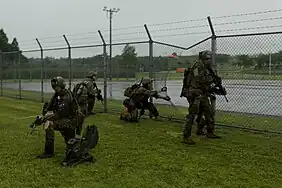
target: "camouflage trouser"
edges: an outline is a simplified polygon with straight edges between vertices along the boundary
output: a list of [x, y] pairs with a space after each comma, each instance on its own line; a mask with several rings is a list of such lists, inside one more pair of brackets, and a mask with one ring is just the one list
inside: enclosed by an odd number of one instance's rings
[[159, 115], [159, 113], [157, 109], [153, 103], [149, 102], [145, 101], [147, 102], [142, 102], [138, 104], [136, 104], [136, 106], [138, 109], [145, 110], [147, 109], [150, 113], [150, 117], [155, 116], [153, 117], [158, 117]]
[[183, 133], [184, 137], [189, 137], [191, 136], [192, 128], [193, 123], [196, 117], [200, 112], [200, 108], [202, 112], [206, 119], [207, 127], [207, 132], [209, 133], [213, 133], [214, 127], [214, 123], [213, 110], [208, 96], [200, 95], [201, 96], [197, 96], [190, 100], [189, 107], [189, 114], [185, 117], [187, 118], [186, 120], [185, 127]]
[[81, 110], [84, 117], [82, 117], [78, 118], [77, 123], [76, 130], [76, 134], [80, 135], [83, 128], [84, 119], [87, 115], [88, 114], [88, 110], [87, 101], [83, 102], [80, 102], [79, 105]]
[[83, 102], [79, 103], [80, 108], [84, 116], [87, 116], [88, 112], [88, 105], [86, 100], [85, 102]]
[[94, 108], [95, 102], [95, 97], [88, 97], [88, 110], [87, 108], [89, 114], [90, 113], [91, 113]]
[[75, 137], [75, 125], [74, 125], [72, 120], [71, 119], [63, 118], [65, 119], [61, 119], [53, 121], [52, 121], [50, 126], [45, 130], [45, 153], [52, 154], [54, 153], [54, 142], [55, 130], [60, 132], [61, 134], [64, 138], [65, 143], [67, 144], [67, 143], [70, 139]]
[[[203, 130], [203, 129], [207, 123], [206, 121], [206, 117], [205, 119], [203, 111], [201, 108], [197, 118], [197, 126], [199, 131], [202, 130]], [[216, 103], [216, 96], [212, 95], [210, 95], [209, 98], [212, 110], [212, 114], [214, 120], [215, 119]]]

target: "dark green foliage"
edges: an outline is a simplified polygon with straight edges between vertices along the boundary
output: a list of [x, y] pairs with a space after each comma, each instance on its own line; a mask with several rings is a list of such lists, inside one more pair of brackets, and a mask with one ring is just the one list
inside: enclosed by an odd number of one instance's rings
[[[10, 44], [8, 38], [3, 29], [0, 29], [0, 49], [3, 53], [1, 59], [2, 68], [4, 71], [3, 79], [15, 79], [19, 74], [19, 70], [22, 79], [41, 79], [41, 67], [42, 61], [45, 64], [44, 77], [48, 79], [58, 75], [67, 78], [69, 77], [69, 61], [67, 57], [62, 58], [48, 57], [44, 57], [43, 61], [39, 57], [40, 52], [33, 53], [39, 56], [36, 58], [27, 58], [25, 55], [29, 54], [24, 52], [20, 55], [16, 52], [20, 50], [19, 43], [15, 37]], [[151, 68], [154, 72], [171, 70], [173, 71], [177, 68], [186, 68], [191, 66], [194, 61], [198, 60], [198, 55], [193, 55], [187, 56], [181, 55], [176, 59], [167, 58], [167, 55], [157, 56], [150, 60], [149, 56], [139, 56], [134, 45], [125, 45], [121, 54], [114, 57], [112, 57], [112, 74], [113, 78], [135, 78], [137, 72], [148, 72]], [[237, 55], [221, 54], [216, 54], [216, 59], [219, 69], [230, 70], [234, 70], [234, 66], [243, 67], [244, 73], [257, 74], [268, 74], [269, 62], [270, 54], [261, 54], [254, 56], [246, 54]], [[72, 71], [73, 78], [84, 78], [86, 73], [90, 70], [94, 70], [97, 71], [100, 78], [104, 76], [103, 67], [104, 56], [102, 53], [91, 57], [77, 58], [72, 58]], [[271, 54], [272, 74], [281, 74], [282, 51]], [[15, 51], [15, 53], [4, 53], [7, 52], [12, 52]]]
[[2, 69], [4, 69], [4, 70], [10, 67], [14, 64], [19, 62], [19, 59], [22, 64], [26, 64], [28, 61], [28, 59], [21, 53], [20, 52], [19, 44], [16, 38], [13, 38], [12, 42], [10, 44], [6, 33], [5, 33], [3, 29], [0, 29], [0, 51], [3, 53], [0, 57], [3, 61], [2, 65]]

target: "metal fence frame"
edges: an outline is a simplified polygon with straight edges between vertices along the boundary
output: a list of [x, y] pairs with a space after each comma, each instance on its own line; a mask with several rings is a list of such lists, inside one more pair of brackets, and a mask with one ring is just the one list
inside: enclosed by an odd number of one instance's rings
[[[41, 102], [44, 102], [44, 90], [43, 86], [44, 82], [44, 71], [45, 67], [44, 58], [44, 52], [49, 51], [64, 50], [68, 50], [69, 72], [69, 88], [71, 88], [72, 78], [73, 80], [72, 59], [72, 49], [85, 48], [95, 47], [99, 47], [103, 48], [104, 60], [103, 58], [104, 81], [104, 101], [103, 110], [105, 113], [109, 113], [108, 106], [108, 96], [107, 91], [108, 83], [108, 78], [111, 77], [111, 70], [108, 70], [107, 46], [111, 46], [106, 43], [102, 34], [100, 30], [97, 30], [103, 44], [96, 45], [74, 46], [71, 45], [66, 35], [63, 35], [63, 38], [66, 43], [66, 47], [52, 48], [44, 48], [38, 38], [35, 39], [40, 49], [29, 50], [25, 50], [10, 52], [2, 52], [0, 49], [0, 64], [2, 64], [2, 56], [6, 54], [13, 53], [18, 53], [18, 65], [21, 61], [20, 56], [21, 53], [30, 52], [40, 52], [41, 66]], [[114, 43], [110, 45], [114, 46], [118, 45], [135, 44], [148, 44], [149, 48], [149, 60], [150, 62], [149, 77], [152, 78], [154, 73], [153, 66], [153, 44], [156, 44], [175, 48], [187, 51], [211, 39], [211, 46], [210, 48], [213, 54], [213, 62], [212, 62], [214, 70], [218, 69], [217, 68], [216, 59], [215, 57], [217, 48], [216, 43], [217, 38], [239, 37], [244, 36], [266, 35], [277, 34], [282, 34], [282, 32], [273, 32], [255, 33], [245, 34], [225, 35], [221, 35], [217, 36], [213, 26], [211, 18], [208, 15], [207, 20], [210, 27], [211, 36], [204, 39], [192, 45], [187, 47], [183, 47], [154, 40], [150, 33], [148, 26], [145, 23], [144, 28], [149, 40], [145, 41], [136, 41], [121, 43]], [[22, 99], [21, 94], [21, 76], [22, 75], [18, 74], [19, 84], [19, 99]], [[260, 131], [256, 129], [227, 125], [222, 125], [222, 126], [245, 129]], [[1, 96], [3, 96], [3, 71], [1, 68]], [[183, 119], [170, 118], [170, 119], [182, 123]], [[271, 133], [277, 133], [276, 131]], [[282, 134], [281, 132], [277, 134]]]

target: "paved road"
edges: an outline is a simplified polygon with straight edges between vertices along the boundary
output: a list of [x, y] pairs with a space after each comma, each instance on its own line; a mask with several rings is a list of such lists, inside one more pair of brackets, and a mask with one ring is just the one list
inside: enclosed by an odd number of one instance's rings
[[[237, 112], [260, 114], [267, 115], [282, 116], [282, 81], [276, 81], [240, 80], [223, 80], [223, 84], [226, 88], [228, 94], [227, 96], [229, 101], [227, 104], [223, 96], [217, 96], [217, 109], [226, 111]], [[183, 98], [179, 97], [182, 84], [180, 80], [178, 81], [167, 81], [168, 95], [172, 98], [173, 104], [181, 106], [187, 106], [187, 101]], [[113, 81], [108, 83], [108, 96], [115, 99], [124, 99], [123, 94], [124, 89], [132, 84], [132, 82], [123, 82]], [[40, 83], [22, 83], [22, 90], [40, 91], [41, 89]], [[18, 89], [18, 84], [16, 83], [3, 83], [3, 87]], [[44, 83], [44, 92], [53, 92], [50, 83]], [[103, 90], [103, 82], [97, 82], [97, 86]], [[160, 100], [156, 100], [157, 103], [168, 104], [166, 101]]]

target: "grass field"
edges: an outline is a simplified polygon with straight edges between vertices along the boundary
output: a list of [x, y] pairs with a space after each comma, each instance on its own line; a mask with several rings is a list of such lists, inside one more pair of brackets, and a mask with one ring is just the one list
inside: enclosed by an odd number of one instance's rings
[[164, 122], [147, 119], [137, 123], [131, 124], [120, 121], [117, 114], [98, 114], [86, 120], [86, 124], [95, 123], [99, 129], [100, 139], [98, 145], [91, 153], [98, 160], [93, 164], [84, 163], [73, 168], [62, 168], [59, 163], [63, 157], [64, 145], [62, 138], [57, 132], [55, 142], [55, 150], [56, 154], [54, 158], [43, 160], [35, 159], [36, 155], [44, 150], [44, 133], [41, 128], [32, 136], [28, 135], [29, 131], [28, 126], [34, 118], [29, 116], [34, 116], [41, 111], [41, 105], [35, 102], [27, 101], [22, 101], [0, 97], [1, 107], [0, 111], [1, 129], [0, 134], [1, 138], [0, 163], [0, 187], [70, 187], [93, 187], [97, 188], [102, 187], [170, 187], [259, 187], [281, 187], [282, 183], [281, 175], [282, 171], [282, 138], [274, 135], [258, 134], [231, 129], [218, 128], [216, 132], [224, 138], [217, 140], [209, 140], [203, 137], [194, 136], [196, 146], [186, 146], [181, 143], [181, 134], [182, 128], [177, 124], [170, 122]]
[[[216, 123], [226, 125], [238, 126], [250, 128], [254, 128], [269, 131], [275, 131], [282, 132], [282, 115], [276, 118], [272, 117], [259, 116], [244, 114], [236, 113], [222, 112], [218, 112], [216, 118]], [[171, 106], [168, 102], [168, 105], [157, 105], [159, 111], [161, 115], [171, 119], [175, 118], [184, 120], [184, 118], [189, 110], [184, 107], [175, 107]], [[21, 91], [21, 98], [24, 99], [36, 101], [41, 101], [41, 92], [29, 91]], [[111, 99], [108, 99], [108, 112], [119, 112], [123, 108], [122, 101], [115, 100]], [[8, 89], [4, 88], [2, 92], [3, 96], [16, 98], [20, 98], [19, 91], [17, 90]], [[50, 98], [52, 93], [43, 93], [44, 101], [48, 101]], [[103, 105], [99, 102], [97, 102], [96, 107], [100, 110], [98, 111], [103, 111]]]
[[[224, 79], [229, 79], [248, 80], [282, 80], [282, 74], [280, 74], [268, 75], [264, 73], [259, 74], [252, 73], [254, 72], [238, 71], [219, 71], [219, 75]], [[155, 73], [157, 78], [158, 77], [163, 77], [167, 76], [167, 80], [182, 80], [183, 78], [183, 73], [177, 73], [174, 71], [170, 71], [169, 74], [166, 70], [161, 72]], [[113, 81], [133, 81], [137, 79], [138, 79], [149, 77], [149, 72], [137, 72], [135, 76], [135, 78], [112, 78]], [[20, 81], [25, 82], [41, 82], [41, 80], [39, 79], [23, 79]], [[6, 79], [2, 81], [5, 82], [18, 82], [18, 80], [16, 79]], [[103, 78], [98, 78], [98, 81], [103, 81]], [[75, 81], [83, 79], [83, 78], [79, 79], [73, 79], [73, 81]], [[51, 79], [47, 79], [48, 81]]]

